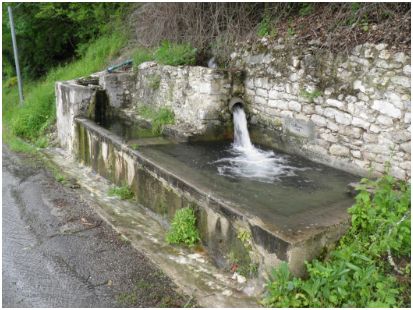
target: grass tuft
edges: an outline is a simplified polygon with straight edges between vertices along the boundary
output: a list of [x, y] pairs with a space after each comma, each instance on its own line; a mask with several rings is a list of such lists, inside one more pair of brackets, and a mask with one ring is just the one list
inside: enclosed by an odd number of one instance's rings
[[129, 187], [125, 185], [125, 186], [118, 187], [114, 187], [110, 189], [109, 188], [108, 195], [111, 196], [116, 196], [122, 200], [128, 200], [133, 198], [134, 196], [134, 194]]
[[196, 218], [194, 212], [192, 208], [187, 207], [176, 211], [174, 218], [172, 222], [170, 230], [166, 237], [166, 241], [171, 244], [184, 244], [188, 246], [194, 246], [200, 239], [199, 233], [196, 226]]
[[167, 65], [177, 66], [182, 65], [195, 65], [196, 61], [196, 57], [197, 49], [192, 47], [189, 43], [179, 44], [169, 42], [165, 40], [155, 52], [155, 61], [160, 64]]

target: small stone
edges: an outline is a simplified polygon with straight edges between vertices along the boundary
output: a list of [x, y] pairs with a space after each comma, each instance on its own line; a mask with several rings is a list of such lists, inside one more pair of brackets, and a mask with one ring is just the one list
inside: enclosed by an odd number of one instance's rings
[[348, 103], [353, 103], [357, 102], [357, 98], [354, 96], [349, 95], [345, 97], [345, 101]]
[[320, 137], [325, 140], [332, 143], [337, 143], [338, 141], [337, 136], [332, 134], [326, 133], [322, 133], [324, 134], [320, 134]]
[[363, 140], [368, 143], [376, 143], [378, 140], [378, 135], [374, 134], [364, 133], [363, 136]]
[[409, 65], [407, 65], [403, 67], [403, 73], [406, 75], [410, 76], [411, 74], [411, 66]]
[[281, 110], [286, 110], [288, 109], [288, 105], [287, 101], [281, 100], [269, 100], [268, 102], [268, 106], [273, 108], [277, 108]]
[[387, 60], [390, 58], [390, 54], [388, 50], [382, 50], [379, 54], [379, 56], [378, 57], [382, 59]]
[[350, 125], [352, 121], [352, 116], [350, 114], [342, 112], [336, 112], [335, 117], [336, 122], [340, 124], [346, 125]]
[[268, 93], [269, 100], [270, 99], [279, 99], [280, 97], [280, 92], [279, 92], [276, 90], [270, 90]]
[[403, 52], [399, 52], [395, 54], [394, 55], [393, 57], [394, 61], [398, 62], [403, 63], [406, 61], [406, 56]]
[[361, 158], [361, 152], [358, 150], [352, 150], [351, 153], [353, 157], [357, 158]]
[[400, 146], [401, 149], [405, 152], [409, 154], [411, 153], [411, 141], [405, 143], [402, 143]]
[[260, 88], [258, 88], [257, 87], [256, 92], [257, 95], [265, 98], [268, 97], [268, 91], [264, 89]]
[[254, 101], [256, 104], [263, 105], [267, 104], [267, 100], [265, 98], [257, 96], [255, 96], [254, 99]]
[[301, 111], [301, 104], [297, 102], [293, 101], [290, 101], [288, 104], [289, 109], [294, 111], [299, 112]]
[[396, 177], [397, 178], [401, 179], [405, 179], [406, 176], [406, 172], [398, 167], [396, 167], [392, 166], [390, 170], [390, 174]]
[[330, 96], [333, 92], [334, 94], [334, 88], [327, 88], [324, 90], [324, 94], [327, 96]]
[[322, 127], [326, 126], [327, 121], [324, 117], [317, 115], [313, 115], [312, 114], [311, 119], [314, 123], [315, 124], [318, 126]]
[[333, 99], [327, 99], [326, 102], [327, 105], [336, 107], [340, 109], [343, 109], [345, 107], [345, 103], [341, 101]]
[[387, 126], [392, 126], [393, 124], [393, 120], [391, 118], [381, 115], [379, 115], [376, 120], [376, 122], [382, 125]]
[[352, 124], [353, 126], [360, 127], [367, 130], [370, 126], [370, 123], [366, 121], [356, 117], [353, 117], [351, 125]]
[[366, 89], [365, 87], [360, 80], [355, 80], [353, 83], [353, 89], [358, 90], [359, 90], [364, 93], [365, 93]]
[[339, 129], [338, 125], [334, 122], [327, 120], [327, 128], [335, 132], [337, 132]]
[[410, 88], [411, 84], [411, 82], [410, 78], [403, 76], [395, 76], [391, 78], [391, 81], [396, 84], [400, 85], [407, 88]]
[[337, 156], [345, 156], [349, 155], [349, 149], [347, 147], [337, 144], [333, 144], [330, 148], [329, 150], [330, 154]]
[[381, 132], [380, 126], [379, 128], [377, 125], [372, 124], [370, 127], [370, 131], [374, 133], [378, 133]]
[[383, 43], [379, 43], [381, 44], [377, 44], [376, 47], [377, 50], [380, 51], [384, 50], [388, 45], [389, 44]]
[[404, 123], [406, 124], [410, 124], [411, 122], [411, 113], [405, 113], [404, 119]]

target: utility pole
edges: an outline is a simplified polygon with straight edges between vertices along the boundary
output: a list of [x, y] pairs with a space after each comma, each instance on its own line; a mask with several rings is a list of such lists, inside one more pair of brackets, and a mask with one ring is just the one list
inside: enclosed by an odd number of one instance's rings
[[23, 95], [23, 88], [19, 65], [18, 52], [17, 46], [15, 33], [13, 16], [12, 12], [12, 8], [8, 5], [8, 11], [10, 24], [12, 39], [14, 55], [15, 61], [16, 73], [18, 81], [18, 87], [20, 102], [21, 106], [23, 103], [24, 98]]

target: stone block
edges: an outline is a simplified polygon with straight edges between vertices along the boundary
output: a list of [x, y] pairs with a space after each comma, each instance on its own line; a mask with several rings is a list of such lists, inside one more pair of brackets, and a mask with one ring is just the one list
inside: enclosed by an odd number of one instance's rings
[[351, 153], [353, 157], [357, 158], [361, 158], [361, 152], [358, 150], [351, 150]]
[[346, 147], [338, 144], [333, 144], [330, 148], [329, 150], [330, 154], [337, 156], [348, 156], [349, 154], [349, 148]]
[[254, 103], [260, 105], [265, 105], [267, 104], [267, 100], [264, 98], [259, 96], [255, 96], [254, 99]]
[[407, 58], [405, 54], [406, 53], [400, 52], [397, 53], [393, 55], [393, 60], [397, 62], [402, 63], [406, 62]]
[[392, 118], [386, 116], [380, 115], [379, 115], [376, 120], [376, 124], [377, 123], [384, 126], [391, 126], [393, 125], [393, 121]]
[[344, 109], [345, 107], [345, 103], [341, 101], [333, 99], [328, 99], [327, 98], [326, 103], [328, 106], [332, 106], [340, 109]]
[[396, 84], [407, 88], [410, 88], [411, 84], [411, 82], [410, 78], [403, 76], [395, 76], [391, 78], [391, 81]]
[[288, 108], [288, 102], [283, 100], [271, 100], [271, 98], [268, 102], [268, 106], [273, 108], [277, 108], [281, 110], [287, 110]]
[[322, 127], [326, 126], [327, 121], [326, 118], [323, 117], [318, 115], [313, 115], [312, 114], [311, 119], [314, 123], [315, 124], [320, 127]]
[[374, 100], [373, 102], [372, 109], [376, 110], [383, 114], [387, 115], [394, 118], [401, 118], [401, 110], [395, 107], [394, 105], [387, 101], [379, 100]]
[[368, 143], [377, 143], [378, 141], [378, 135], [376, 134], [364, 133], [363, 136], [362, 135], [364, 141]]
[[258, 96], [266, 98], [268, 97], [268, 91], [266, 89], [258, 88], [256, 90], [257, 97]]
[[291, 101], [289, 102], [288, 103], [288, 108], [293, 111], [298, 112], [302, 111], [301, 110], [301, 104], [295, 101]]
[[387, 50], [383, 50], [379, 53], [378, 57], [381, 59], [387, 60], [389, 59], [391, 55], [389, 51]]
[[368, 128], [369, 130], [370, 124], [370, 123], [362, 119], [355, 117], [353, 117], [351, 125], [352, 124], [354, 126], [362, 128], [367, 130]]

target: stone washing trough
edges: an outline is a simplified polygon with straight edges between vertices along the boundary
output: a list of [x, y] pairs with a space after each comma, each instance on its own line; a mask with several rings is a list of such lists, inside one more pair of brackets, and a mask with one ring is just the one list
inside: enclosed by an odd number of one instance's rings
[[[98, 73], [85, 82], [69, 81], [56, 83], [58, 137], [62, 146], [82, 163], [118, 185], [128, 184], [136, 195], [138, 203], [160, 215], [160, 220], [169, 223], [177, 209], [189, 206], [196, 210], [197, 222], [203, 245], [215, 263], [222, 268], [238, 268], [251, 277], [261, 276], [283, 261], [287, 262], [291, 271], [299, 276], [304, 274], [304, 262], [310, 260], [335, 243], [348, 227], [347, 208], [351, 206], [353, 200], [347, 192], [347, 185], [358, 179], [354, 175], [312, 162], [293, 154], [279, 154], [297, 169], [295, 173], [270, 183], [226, 177], [218, 174], [216, 162], [228, 149], [232, 141], [231, 111], [228, 107], [234, 97], [242, 97], [242, 87], [237, 86], [239, 74], [200, 67], [174, 67], [150, 65], [141, 67], [138, 73]], [[162, 93], [176, 99], [175, 105], [169, 106], [175, 113], [177, 124], [165, 127], [164, 136], [155, 136], [151, 134], [149, 121], [138, 117], [135, 108], [142, 104], [161, 105]], [[145, 78], [154, 76], [154, 70], [160, 74], [159, 87], [155, 89], [145, 86]], [[164, 80], [170, 78], [177, 84], [171, 89]], [[195, 111], [186, 111], [193, 104]], [[201, 111], [198, 105], [200, 100], [203, 104]]]

